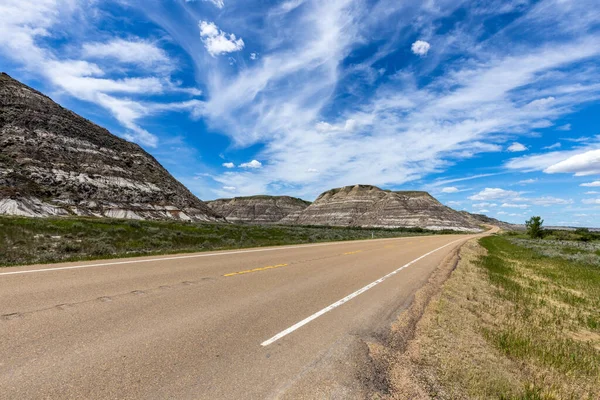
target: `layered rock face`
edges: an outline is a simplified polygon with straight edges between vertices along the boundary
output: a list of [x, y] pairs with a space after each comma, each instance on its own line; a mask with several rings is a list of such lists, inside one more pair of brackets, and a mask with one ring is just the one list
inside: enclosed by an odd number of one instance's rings
[[326, 191], [318, 197], [316, 201], [299, 214], [295, 216], [291, 215], [281, 220], [280, 223], [305, 225], [351, 226], [393, 228], [406, 227], [418, 227], [435, 230], [450, 229], [465, 231], [476, 231], [480, 230], [478, 226], [457, 211], [443, 205], [426, 192], [402, 191], [395, 192], [383, 190], [377, 187], [368, 185], [355, 185]]
[[139, 219], [170, 219], [204, 221], [224, 220], [176, 180], [149, 154], [137, 145], [117, 137], [104, 129], [60, 106], [44, 95], [2, 73], [0, 77], [0, 214], [7, 214], [42, 217], [47, 216], [75, 215]]
[[227, 199], [220, 199], [207, 202], [208, 206], [231, 222], [237, 222], [259, 224], [266, 224], [277, 223], [282, 219], [292, 214], [297, 215], [309, 206], [310, 202], [297, 198], [286, 196], [268, 196], [258, 195], [260, 196], [239, 197]]

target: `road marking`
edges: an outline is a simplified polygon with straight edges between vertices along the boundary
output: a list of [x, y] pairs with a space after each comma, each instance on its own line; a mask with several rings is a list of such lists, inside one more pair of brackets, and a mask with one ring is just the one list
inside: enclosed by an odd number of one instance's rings
[[363, 251], [364, 250], [359, 250], [355, 251], [347, 252], [343, 253], [343, 255], [351, 255], [359, 253]]
[[424, 258], [448, 246], [466, 239], [459, 239], [454, 241], [433, 250], [413, 260], [390, 273], [367, 285], [351, 294], [321, 310], [279, 333], [271, 338], [261, 343], [262, 346], [267, 346], [284, 337], [326, 313], [340, 306], [377, 285], [406, 268]]
[[246, 270], [237, 272], [229, 273], [222, 276], [226, 277], [238, 275], [244, 274], [272, 269], [282, 267], [288, 266], [288, 264], [278, 264], [276, 265], [263, 267]]
[[[322, 243], [318, 244], [300, 245], [260, 249], [229, 251], [214, 253], [207, 253], [179, 256], [157, 258], [142, 260], [132, 260], [115, 262], [111, 262], [91, 264], [71, 266], [40, 269], [19, 271], [4, 272], [0, 272], [0, 276], [25, 274], [32, 273], [58, 271], [65, 270], [80, 269], [96, 267], [101, 267], [119, 265], [173, 260], [205, 257], [209, 257], [262, 252], [297, 249], [335, 245], [348, 244], [349, 241], [341, 241], [343, 242]], [[405, 240], [410, 238], [404, 237], [398, 238], [388, 238], [369, 240], [369, 243], [380, 241], [401, 240]], [[434, 238], [439, 236], [430, 236]]]

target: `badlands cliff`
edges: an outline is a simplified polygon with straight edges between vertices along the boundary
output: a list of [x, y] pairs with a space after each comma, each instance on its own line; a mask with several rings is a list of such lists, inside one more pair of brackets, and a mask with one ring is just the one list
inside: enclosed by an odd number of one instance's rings
[[330, 190], [323, 193], [309, 206], [299, 214], [286, 216], [279, 222], [286, 224], [310, 225], [348, 226], [393, 228], [406, 227], [418, 227], [435, 230], [450, 229], [465, 231], [477, 231], [481, 229], [473, 220], [466, 218], [463, 214], [443, 205], [426, 192], [408, 191], [387, 191], [371, 185], [355, 185]]
[[0, 213], [35, 217], [78, 215], [138, 219], [170, 219], [204, 221], [215, 221], [223, 219], [175, 179], [149, 154], [137, 145], [117, 137], [105, 129], [60, 106], [44, 95], [2, 73], [0, 77]]
[[239, 222], [244, 223], [267, 224], [276, 223], [285, 217], [292, 214], [297, 214], [304, 210], [311, 203], [301, 199], [288, 196], [276, 196], [256, 195], [258, 196], [238, 197], [227, 199], [220, 199], [212, 201], [208, 201], [206, 204], [219, 214], [224, 216], [230, 222]]

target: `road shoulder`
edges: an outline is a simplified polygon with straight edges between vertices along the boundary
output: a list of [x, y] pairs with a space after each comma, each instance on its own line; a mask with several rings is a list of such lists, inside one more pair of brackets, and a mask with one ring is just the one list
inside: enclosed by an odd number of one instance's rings
[[431, 299], [437, 294], [456, 266], [459, 260], [460, 245], [452, 249], [430, 276], [426, 284], [419, 289], [395, 312], [390, 314], [390, 319], [381, 322], [379, 327], [366, 333], [360, 332], [346, 336], [337, 341], [330, 349], [292, 381], [283, 386], [275, 397], [283, 399], [352, 399], [379, 398], [388, 396], [393, 388], [389, 379], [389, 368], [392, 355], [402, 353], [406, 347], [414, 337], [416, 327]]

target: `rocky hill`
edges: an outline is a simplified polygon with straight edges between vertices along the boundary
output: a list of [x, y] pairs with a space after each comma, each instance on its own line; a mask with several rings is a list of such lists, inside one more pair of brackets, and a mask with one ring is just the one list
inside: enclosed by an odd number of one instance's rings
[[56, 104], [48, 97], [2, 73], [0, 77], [0, 214], [8, 214], [28, 216], [76, 215], [139, 219], [171, 219], [205, 221], [215, 221], [223, 219], [177, 181], [149, 154], [137, 145], [117, 137], [105, 129]]
[[426, 192], [408, 191], [386, 191], [374, 186], [366, 185], [355, 185], [329, 190], [320, 195], [317, 200], [298, 215], [290, 215], [279, 222], [288, 224], [309, 225], [350, 226], [395, 228], [402, 227], [418, 227], [436, 230], [447, 229], [452, 229], [464, 231], [476, 231], [480, 229], [478, 224], [456, 211], [443, 205]]
[[259, 196], [239, 197], [209, 201], [206, 204], [219, 214], [224, 216], [229, 222], [237, 222], [263, 224], [277, 223], [283, 218], [289, 215], [297, 215], [310, 205], [310, 202], [301, 199], [288, 196], [275, 196], [257, 195]]

